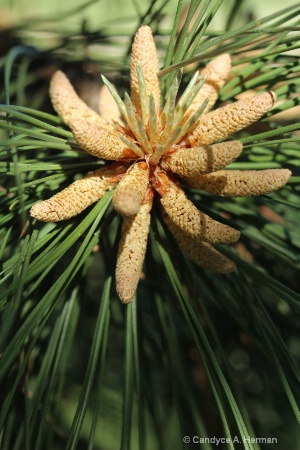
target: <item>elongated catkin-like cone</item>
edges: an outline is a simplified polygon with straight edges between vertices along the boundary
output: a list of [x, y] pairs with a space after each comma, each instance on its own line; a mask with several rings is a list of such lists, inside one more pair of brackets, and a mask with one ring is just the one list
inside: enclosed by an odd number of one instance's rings
[[218, 251], [211, 245], [205, 242], [198, 240], [196, 240], [187, 235], [171, 221], [165, 213], [163, 213], [163, 219], [171, 232], [179, 246], [185, 255], [192, 261], [205, 269], [218, 273], [228, 273], [234, 271], [235, 265], [232, 261]]
[[106, 129], [99, 126], [98, 124], [78, 119], [72, 123], [71, 129], [75, 139], [81, 148], [90, 154], [99, 158], [118, 161], [125, 158], [132, 159], [136, 159], [137, 155], [132, 150], [128, 149], [119, 137], [118, 133]]
[[140, 208], [140, 206], [146, 194], [149, 182], [149, 168], [146, 162], [140, 162], [131, 166], [116, 188], [112, 200], [114, 208], [118, 213], [125, 217], [133, 216], [137, 214]]
[[158, 70], [158, 61], [156, 48], [151, 29], [149, 26], [142, 26], [136, 33], [132, 47], [130, 72], [131, 86], [131, 99], [138, 115], [141, 116], [140, 94], [136, 66], [138, 61], [143, 71], [146, 86], [147, 96], [151, 94], [153, 95], [157, 112], [160, 107], [160, 88], [157, 74]]
[[201, 189], [215, 195], [234, 197], [254, 196], [268, 193], [283, 187], [288, 181], [291, 175], [291, 171], [287, 169], [268, 169], [266, 170], [221, 170], [214, 173], [197, 177], [185, 178], [184, 181], [191, 187]]
[[49, 199], [35, 204], [30, 211], [31, 216], [41, 221], [48, 222], [56, 222], [68, 219], [79, 214], [85, 209], [103, 196], [107, 190], [110, 190], [116, 186], [120, 179], [124, 175], [126, 168], [122, 164], [113, 164], [110, 166], [99, 169], [89, 174], [85, 177], [76, 181], [66, 188]]
[[239, 156], [242, 150], [243, 146], [240, 141], [229, 141], [208, 146], [189, 148], [181, 148], [170, 155], [164, 156], [161, 161], [161, 167], [167, 171], [171, 171], [182, 176], [194, 176], [209, 173], [221, 169], [229, 164]]
[[105, 84], [100, 88], [99, 97], [98, 107], [100, 115], [103, 119], [109, 123], [113, 122], [114, 121], [119, 123], [124, 124], [121, 118], [121, 114], [118, 106]]
[[69, 126], [71, 126], [74, 120], [82, 119], [97, 123], [107, 129], [113, 129], [113, 125], [109, 124], [83, 102], [78, 96], [66, 75], [60, 71], [56, 71], [51, 80], [49, 92], [53, 107], [65, 123]]
[[209, 101], [206, 107], [204, 112], [206, 113], [212, 109], [218, 98], [220, 89], [224, 86], [225, 83], [228, 78], [231, 67], [231, 58], [229, 54], [221, 54], [210, 62], [199, 74], [199, 80], [205, 76], [206, 78], [205, 82], [191, 104], [188, 110], [188, 114], [190, 115], [204, 102], [207, 97], [209, 97]]
[[147, 241], [150, 223], [150, 213], [152, 205], [152, 199], [142, 204], [138, 213], [136, 216], [129, 218], [124, 218], [123, 221], [121, 236], [117, 257], [116, 274], [116, 289], [120, 300], [124, 303], [128, 303], [133, 300], [140, 277], [143, 263], [146, 251]]
[[[153, 183], [156, 190], [160, 193], [161, 197], [160, 201], [163, 208], [171, 221], [185, 233], [195, 239], [201, 239], [207, 242], [215, 244], [227, 244], [235, 242], [239, 239], [240, 235], [239, 231], [214, 220], [196, 208], [196, 206], [189, 200], [187, 198], [181, 188], [165, 174], [162, 173], [158, 175], [159, 179], [156, 183]], [[159, 184], [161, 182], [161, 187]]]
[[187, 136], [187, 140], [192, 147], [194, 146], [214, 143], [219, 140], [223, 140], [233, 133], [238, 131], [248, 126], [260, 118], [273, 107], [276, 97], [274, 93], [270, 91], [226, 105], [200, 117], [194, 130]]

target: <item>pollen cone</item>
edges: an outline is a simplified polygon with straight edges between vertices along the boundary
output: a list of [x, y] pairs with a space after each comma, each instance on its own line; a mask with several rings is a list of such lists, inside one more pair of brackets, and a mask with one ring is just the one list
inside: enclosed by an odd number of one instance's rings
[[222, 170], [209, 174], [203, 176], [187, 178], [183, 179], [185, 183], [194, 188], [202, 189], [214, 195], [233, 197], [255, 196], [269, 193], [282, 187], [287, 183], [291, 175], [291, 171], [287, 169], [269, 169], [265, 170]]
[[141, 116], [141, 112], [140, 95], [138, 79], [136, 69], [137, 62], [139, 62], [142, 69], [145, 81], [147, 94], [148, 98], [152, 93], [157, 110], [160, 108], [160, 88], [157, 74], [158, 70], [158, 61], [156, 48], [151, 29], [148, 25], [140, 27], [135, 36], [132, 48], [130, 73], [131, 85], [131, 99], [136, 111], [139, 116]]
[[112, 122], [114, 121], [123, 124], [121, 117], [120, 111], [118, 106], [108, 89], [106, 85], [103, 85], [100, 90], [99, 95], [99, 99], [98, 106], [100, 115], [104, 120], [108, 122]]
[[228, 273], [234, 271], [236, 265], [231, 260], [218, 251], [211, 245], [205, 242], [198, 240], [196, 240], [187, 235], [171, 221], [165, 213], [163, 215], [163, 219], [171, 232], [182, 251], [189, 259], [203, 268], [218, 273]]
[[60, 71], [56, 71], [51, 80], [49, 92], [53, 107], [65, 123], [69, 126], [71, 126], [74, 120], [81, 119], [97, 123], [101, 126], [107, 129], [113, 129], [113, 126], [109, 124], [83, 102], [78, 96], [66, 75]]
[[175, 152], [162, 158], [161, 163], [161, 167], [168, 171], [171, 171], [182, 176], [190, 177], [216, 171], [225, 167], [235, 160], [239, 156], [242, 151], [243, 146], [240, 141], [228, 141], [217, 144], [191, 148], [181, 148]]
[[34, 204], [29, 212], [31, 216], [41, 221], [48, 222], [56, 222], [68, 219], [77, 215], [93, 203], [102, 198], [106, 191], [115, 187], [120, 179], [123, 175], [125, 170], [123, 166], [116, 164], [112, 164], [112, 166], [107, 168], [102, 168], [90, 173], [85, 177], [76, 181], [63, 190], [47, 200]]
[[121, 236], [117, 257], [116, 274], [116, 289], [120, 300], [124, 303], [128, 303], [132, 301], [134, 297], [140, 277], [143, 263], [146, 251], [147, 241], [150, 223], [150, 212], [152, 205], [152, 199], [142, 204], [138, 213], [136, 216], [129, 218], [124, 218], [122, 227]]
[[106, 129], [99, 126], [98, 124], [89, 122], [85, 120], [76, 119], [78, 120], [72, 122], [71, 128], [76, 141], [82, 149], [83, 149], [88, 153], [99, 158], [118, 161], [127, 158], [132, 159], [136, 159], [136, 154], [126, 147], [126, 146], [119, 137], [118, 133]]
[[233, 133], [234, 133], [250, 125], [259, 119], [268, 111], [273, 107], [276, 97], [274, 93], [270, 91], [248, 98], [240, 100], [217, 109], [205, 115], [200, 117], [194, 130], [188, 135], [187, 139], [191, 146], [195, 146], [214, 143], [219, 140], [224, 140]]
[[128, 217], [136, 215], [138, 213], [141, 204], [146, 194], [149, 182], [149, 170], [148, 166], [144, 161], [131, 166], [116, 188], [112, 200], [115, 210], [124, 217]]
[[196, 208], [196, 207], [185, 195], [181, 188], [167, 176], [162, 174], [160, 179], [165, 181], [164, 186], [168, 186], [162, 189], [156, 186], [156, 190], [160, 193], [161, 197], [160, 202], [165, 212], [171, 221], [183, 232], [194, 239], [200, 239], [213, 244], [227, 244], [235, 242], [239, 239], [240, 233], [236, 230], [228, 226], [214, 220]]
[[188, 112], [190, 115], [204, 102], [207, 97], [209, 97], [209, 101], [206, 107], [205, 112], [207, 112], [212, 109], [218, 98], [220, 89], [223, 87], [228, 78], [231, 67], [231, 58], [229, 54], [221, 54], [210, 62], [199, 74], [199, 80], [205, 76], [206, 78], [205, 82], [189, 107]]

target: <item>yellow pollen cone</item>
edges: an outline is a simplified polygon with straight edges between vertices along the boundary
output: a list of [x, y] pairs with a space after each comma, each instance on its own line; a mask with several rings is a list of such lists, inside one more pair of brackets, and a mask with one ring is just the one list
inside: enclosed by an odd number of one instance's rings
[[149, 182], [149, 167], [144, 161], [131, 166], [116, 188], [112, 200], [115, 210], [124, 217], [128, 217], [136, 215], [138, 213], [141, 204], [146, 194]]
[[33, 205], [30, 211], [31, 216], [41, 221], [48, 222], [56, 222], [68, 219], [79, 214], [89, 206], [100, 199], [104, 195], [106, 191], [115, 187], [126, 170], [123, 165], [113, 164], [111, 166], [99, 169], [89, 174], [85, 177], [76, 181], [49, 199]]
[[[163, 190], [156, 186], [155, 188], [162, 196], [160, 200], [162, 206], [171, 221], [185, 233], [195, 239], [201, 239], [207, 242], [215, 244], [222, 244], [235, 242], [239, 239], [240, 235], [239, 231], [214, 220], [196, 208], [196, 206], [189, 200], [187, 198], [182, 190], [177, 184], [166, 177], [161, 177], [165, 181]], [[167, 182], [168, 184], [166, 189]]]
[[214, 195], [233, 197], [255, 196], [268, 193], [283, 187], [288, 181], [291, 175], [291, 171], [287, 169], [268, 169], [266, 170], [221, 170], [214, 173], [197, 177], [185, 178], [184, 181], [191, 187], [204, 190]]
[[209, 102], [205, 109], [205, 113], [212, 109], [218, 98], [220, 89], [223, 87], [228, 78], [231, 67], [231, 58], [229, 54], [221, 54], [208, 63], [206, 67], [201, 71], [199, 75], [199, 80], [205, 76], [206, 78], [205, 82], [189, 107], [188, 112], [190, 115], [204, 102], [207, 97], [209, 97]]
[[225, 167], [235, 160], [240, 154], [242, 152], [243, 146], [240, 141], [229, 141], [208, 146], [189, 148], [181, 148], [170, 155], [164, 156], [161, 161], [161, 167], [166, 170], [184, 176], [189, 177], [216, 171]]
[[105, 84], [100, 88], [99, 97], [99, 101], [98, 103], [99, 113], [102, 118], [109, 123], [116, 122], [122, 124], [124, 123], [121, 118], [121, 114], [118, 106]]
[[130, 73], [131, 85], [131, 99], [136, 111], [139, 116], [141, 116], [140, 94], [136, 66], [138, 61], [142, 69], [145, 81], [147, 96], [151, 94], [153, 95], [157, 111], [160, 109], [160, 88], [157, 74], [158, 70], [158, 61], [156, 48], [151, 29], [148, 25], [140, 27], [135, 36], [132, 48]]
[[192, 238], [186, 234], [171, 221], [165, 213], [163, 215], [163, 219], [183, 252], [189, 259], [203, 268], [218, 273], [228, 273], [234, 271], [235, 265], [231, 260], [218, 251], [211, 245], [205, 242], [198, 240]]
[[187, 140], [192, 147], [194, 146], [213, 143], [219, 140], [224, 140], [233, 133], [234, 133], [250, 125], [259, 119], [268, 111], [273, 107], [276, 97], [274, 93], [270, 91], [248, 98], [240, 100], [217, 109], [200, 117], [194, 130], [188, 135]]
[[65, 123], [69, 126], [71, 126], [74, 120], [82, 119], [97, 123], [101, 126], [107, 129], [113, 129], [113, 125], [109, 124], [83, 102], [78, 96], [66, 75], [60, 71], [56, 71], [51, 80], [49, 92], [53, 107]]
[[108, 130], [99, 126], [98, 124], [78, 119], [72, 123], [71, 129], [75, 139], [79, 146], [88, 153], [99, 158], [118, 161], [126, 158], [131, 159], [136, 159], [137, 157], [133, 151], [127, 148], [120, 138], [118, 133]]
[[134, 297], [140, 277], [143, 263], [146, 251], [150, 222], [150, 212], [152, 205], [152, 199], [151, 199], [141, 205], [139, 212], [136, 216], [129, 218], [124, 218], [122, 228], [117, 258], [116, 273], [116, 289], [119, 297], [123, 303], [128, 303], [132, 301]]

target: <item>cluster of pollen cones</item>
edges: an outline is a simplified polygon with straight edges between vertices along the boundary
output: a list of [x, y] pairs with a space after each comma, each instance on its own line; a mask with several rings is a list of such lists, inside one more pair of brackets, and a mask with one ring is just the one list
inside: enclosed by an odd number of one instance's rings
[[232, 103], [212, 111], [220, 90], [226, 81], [231, 67], [231, 60], [229, 54], [223, 54], [212, 60], [201, 72], [197, 72], [177, 102], [181, 71], [177, 73], [169, 90], [166, 102], [161, 109], [157, 53], [151, 30], [148, 26], [142, 26], [136, 34], [132, 48], [130, 75], [131, 79], [131, 95], [126, 94], [122, 101], [112, 85], [103, 76], [104, 84], [99, 95], [99, 114], [92, 110], [79, 98], [66, 76], [60, 70], [54, 74], [50, 87], [50, 95], [53, 106], [61, 118], [71, 129], [78, 145], [89, 154], [101, 159], [114, 161], [85, 176], [49, 199], [35, 204], [30, 211], [31, 216], [39, 220], [48, 222], [66, 220], [78, 214], [102, 197], [107, 190], [115, 189], [112, 198], [114, 208], [123, 218], [123, 222], [116, 267], [116, 289], [122, 302], [127, 303], [134, 299], [145, 255], [150, 224], [150, 215], [154, 195], [159, 199], [163, 219], [181, 249], [190, 259], [204, 268], [221, 273], [234, 271], [234, 263], [214, 248], [212, 244], [229, 244], [239, 240], [240, 232], [214, 220], [202, 212], [186, 197], [182, 186], [204, 190], [214, 195], [234, 197], [258, 195], [268, 193], [285, 185], [291, 174], [287, 169], [248, 171], [223, 169], [238, 157], [242, 151], [242, 143], [236, 140], [225, 140], [232, 134], [260, 119], [274, 104], [275, 96], [274, 92], [267, 92]]

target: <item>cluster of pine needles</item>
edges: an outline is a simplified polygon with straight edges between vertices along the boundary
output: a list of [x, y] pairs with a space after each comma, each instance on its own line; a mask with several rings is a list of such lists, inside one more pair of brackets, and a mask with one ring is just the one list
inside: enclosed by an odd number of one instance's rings
[[[228, 438], [224, 449], [242, 448], [248, 450], [298, 448], [300, 443], [299, 380], [300, 339], [297, 330], [300, 307], [299, 283], [300, 213], [299, 197], [300, 125], [299, 121], [300, 65], [300, 6], [296, 4], [264, 18], [246, 21], [242, 14], [243, 1], [233, 1], [223, 30], [212, 32], [209, 25], [226, 1], [191, 0], [185, 9], [182, 0], [176, 2], [170, 28], [165, 12], [168, 1], [153, 0], [145, 11], [136, 3], [137, 12], [124, 29], [116, 34], [120, 20], [102, 25], [96, 33], [85, 24], [75, 32], [64, 25], [65, 16], [25, 21], [5, 31], [8, 45], [0, 49], [1, 104], [0, 109], [0, 445], [2, 450], [147, 449], [194, 448], [183, 442], [184, 436], [207, 438], [200, 446], [205, 450], [217, 448], [210, 439], [214, 436]], [[230, 274], [215, 274], [199, 268], [183, 254], [163, 220], [159, 208], [154, 207], [143, 269], [135, 297], [129, 305], [120, 304], [116, 294], [114, 275], [122, 222], [112, 207], [112, 190], [82, 213], [65, 221], [43, 223], [30, 217], [29, 211], [38, 201], [47, 199], [87, 173], [103, 167], [103, 161], [83, 152], [70, 131], [50, 105], [48, 92], [50, 78], [58, 68], [66, 73], [84, 101], [92, 106], [101, 86], [100, 73], [114, 83], [120, 96], [129, 89], [130, 50], [134, 34], [142, 24], [151, 27], [158, 51], [160, 67], [159, 76], [161, 97], [166, 100], [180, 70], [182, 87], [188, 86], [194, 72], [224, 52], [231, 55], [232, 65], [229, 78], [219, 93], [217, 108], [232, 103], [246, 95], [274, 91], [277, 99], [273, 108], [259, 121], [231, 136], [243, 144], [243, 152], [228, 168], [238, 170], [289, 169], [292, 174], [287, 185], [278, 191], [256, 197], [226, 198], [188, 187], [185, 193], [196, 207], [215, 220], [239, 230], [242, 238], [232, 246], [216, 245], [217, 250], [235, 264], [236, 269]], [[100, 15], [103, 2], [94, 0], [67, 14], [82, 15], [87, 7], [97, 7]], [[39, 36], [40, 30], [52, 32], [56, 43], [40, 41], [29, 36]], [[274, 447], [254, 440], [258, 437], [278, 439]], [[237, 436], [241, 443], [237, 446], [232, 440]], [[243, 24], [236, 25], [238, 16]]]

